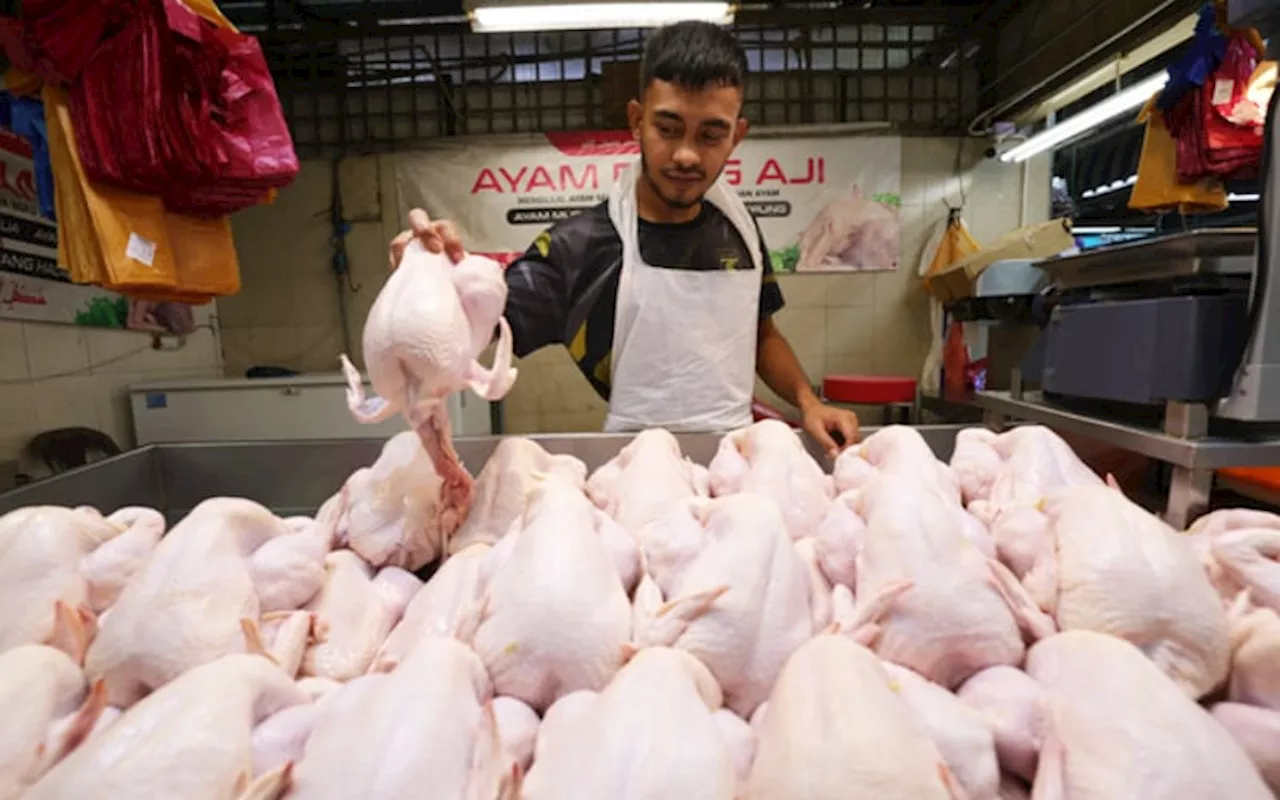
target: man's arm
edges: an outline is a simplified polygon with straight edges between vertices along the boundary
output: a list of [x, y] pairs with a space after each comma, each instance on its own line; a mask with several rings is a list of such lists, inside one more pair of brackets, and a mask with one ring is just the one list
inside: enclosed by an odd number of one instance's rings
[[781, 398], [803, 412], [819, 403], [808, 377], [790, 345], [771, 318], [767, 317], [759, 321], [756, 361], [758, 374], [765, 384]]

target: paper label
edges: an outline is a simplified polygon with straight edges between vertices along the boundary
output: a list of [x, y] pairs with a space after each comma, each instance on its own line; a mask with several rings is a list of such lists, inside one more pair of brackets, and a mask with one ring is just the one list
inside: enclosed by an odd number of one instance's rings
[[1212, 104], [1217, 105], [1225, 104], [1230, 102], [1234, 95], [1235, 82], [1230, 79], [1219, 79], [1215, 81], [1212, 97]]
[[126, 250], [126, 256], [149, 267], [153, 266], [157, 244], [135, 233], [131, 233], [128, 240]]

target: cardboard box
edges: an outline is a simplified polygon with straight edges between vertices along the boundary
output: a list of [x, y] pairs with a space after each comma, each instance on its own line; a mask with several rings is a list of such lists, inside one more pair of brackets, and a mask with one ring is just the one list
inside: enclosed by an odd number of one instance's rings
[[1069, 218], [1060, 218], [1031, 225], [1013, 231], [975, 254], [940, 272], [925, 279], [926, 290], [945, 304], [972, 296], [977, 277], [994, 262], [1011, 259], [1044, 259], [1076, 246]]

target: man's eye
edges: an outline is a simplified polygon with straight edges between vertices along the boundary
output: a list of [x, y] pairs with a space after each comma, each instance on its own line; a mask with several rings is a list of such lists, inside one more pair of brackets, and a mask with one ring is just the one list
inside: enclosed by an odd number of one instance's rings
[[678, 130], [671, 126], [658, 126], [659, 133], [664, 137], [669, 138], [674, 138], [679, 136]]
[[703, 140], [705, 144], [714, 146], [720, 144], [727, 137], [722, 133], [705, 133], [703, 136]]

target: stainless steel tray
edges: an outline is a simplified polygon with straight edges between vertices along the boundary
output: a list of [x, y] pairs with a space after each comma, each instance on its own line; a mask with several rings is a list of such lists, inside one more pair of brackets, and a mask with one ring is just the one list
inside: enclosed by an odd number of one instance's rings
[[[164, 512], [172, 524], [205, 498], [224, 496], [251, 498], [281, 515], [310, 514], [336, 491], [354, 470], [374, 463], [384, 442], [380, 439], [262, 443], [231, 443], [152, 445], [1, 494], [0, 514], [28, 505], [91, 505], [107, 511], [130, 505], [144, 505]], [[557, 434], [529, 437], [551, 452], [578, 456], [592, 471], [607, 462], [631, 439], [631, 435]], [[461, 437], [454, 442], [460, 457], [472, 472], [477, 475], [503, 437]], [[960, 425], [933, 425], [917, 427], [939, 458], [949, 460]], [[722, 437], [714, 434], [677, 435], [685, 454], [698, 463], [709, 463]], [[829, 469], [826, 459], [815, 451], [815, 457]]]
[[1222, 275], [1247, 275], [1253, 273], [1257, 240], [1256, 228], [1232, 228], [1195, 231], [1108, 246], [1075, 255], [1045, 259], [1037, 264], [1061, 290], [1141, 282], [1205, 274]]

